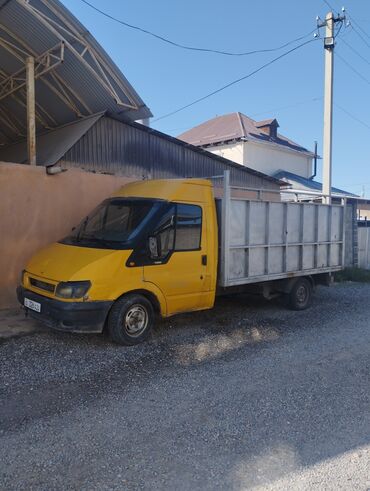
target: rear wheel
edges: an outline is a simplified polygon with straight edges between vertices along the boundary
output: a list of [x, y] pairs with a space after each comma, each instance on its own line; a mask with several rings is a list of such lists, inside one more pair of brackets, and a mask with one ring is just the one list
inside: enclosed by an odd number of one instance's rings
[[311, 305], [312, 299], [312, 294], [313, 290], [311, 282], [306, 278], [299, 278], [294, 284], [291, 290], [287, 295], [288, 305], [290, 309], [295, 310], [302, 310], [306, 309]]
[[107, 325], [110, 336], [113, 341], [122, 345], [135, 345], [144, 341], [149, 335], [154, 323], [154, 310], [150, 301], [142, 295], [136, 294], [132, 294], [121, 298], [115, 302], [110, 312]]

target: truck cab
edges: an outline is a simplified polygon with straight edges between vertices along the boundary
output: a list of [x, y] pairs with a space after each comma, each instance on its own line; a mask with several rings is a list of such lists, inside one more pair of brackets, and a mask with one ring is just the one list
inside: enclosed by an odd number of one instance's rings
[[178, 313], [211, 308], [214, 304], [217, 278], [217, 221], [211, 181], [200, 179], [175, 179], [170, 180], [142, 181], [128, 184], [102, 203], [76, 226], [69, 235], [42, 250], [31, 259], [22, 275], [22, 283], [17, 290], [18, 298], [28, 313], [55, 329], [72, 332], [100, 332], [107, 327], [114, 341], [128, 345], [140, 343], [148, 336], [156, 314], [166, 317]]

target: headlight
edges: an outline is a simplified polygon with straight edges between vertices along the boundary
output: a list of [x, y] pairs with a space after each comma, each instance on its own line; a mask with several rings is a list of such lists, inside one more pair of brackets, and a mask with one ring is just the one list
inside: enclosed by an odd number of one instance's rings
[[60, 282], [57, 286], [55, 294], [59, 297], [64, 298], [80, 298], [84, 297], [87, 293], [91, 286], [91, 281], [77, 281], [75, 282]]

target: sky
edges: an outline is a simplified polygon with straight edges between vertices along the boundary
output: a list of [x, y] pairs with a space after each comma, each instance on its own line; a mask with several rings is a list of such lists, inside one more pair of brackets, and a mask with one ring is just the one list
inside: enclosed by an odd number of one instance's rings
[[[304, 39], [279, 51], [243, 56], [226, 56], [214, 53], [184, 50], [117, 23], [103, 16], [79, 0], [61, 0], [64, 4], [93, 35], [111, 57], [153, 113], [152, 127], [175, 136], [215, 116], [238, 111], [257, 120], [277, 117], [280, 133], [311, 150], [316, 139], [322, 155], [324, 72], [324, 54], [323, 39], [316, 40], [282, 58], [253, 76], [238, 83], [195, 105], [166, 118], [155, 120], [249, 73], [300, 43], [312, 39], [318, 15], [322, 20], [330, 9], [324, 0], [267, 0], [263, 1], [237, 0], [140, 0], [88, 0], [95, 6], [115, 17], [181, 44], [210, 49], [237, 52], [275, 48], [299, 37], [307, 35]], [[333, 148], [333, 185], [357, 194], [370, 196], [370, 0], [348, 0], [344, 3], [351, 25], [343, 28], [336, 39], [334, 81]], [[336, 12], [340, 12], [343, 4], [338, 0], [327, 0]], [[318, 180], [321, 180], [321, 165], [318, 166]]]

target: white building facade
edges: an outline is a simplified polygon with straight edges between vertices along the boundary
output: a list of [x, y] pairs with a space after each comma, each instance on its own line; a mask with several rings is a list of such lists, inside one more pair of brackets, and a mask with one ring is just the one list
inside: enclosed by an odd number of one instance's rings
[[240, 113], [231, 113], [208, 121], [178, 136], [178, 138], [247, 167], [257, 170], [271, 176], [283, 170], [308, 179], [312, 176], [314, 154], [300, 145], [277, 133], [278, 123], [276, 119], [257, 122]]

